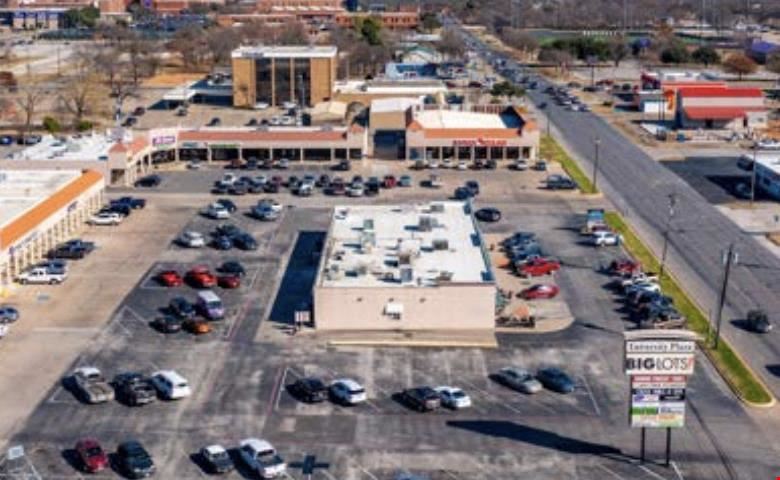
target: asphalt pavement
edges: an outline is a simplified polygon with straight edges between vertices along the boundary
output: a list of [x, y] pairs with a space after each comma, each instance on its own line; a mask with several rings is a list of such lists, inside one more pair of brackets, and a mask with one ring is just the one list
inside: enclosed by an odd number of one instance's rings
[[698, 304], [713, 318], [723, 279], [722, 253], [733, 243], [740, 260], [731, 275], [722, 322], [722, 333], [747, 360], [756, 373], [765, 381], [776, 396], [780, 396], [780, 338], [776, 332], [763, 336], [747, 332], [739, 327], [748, 310], [761, 307], [776, 319], [780, 313], [780, 299], [776, 293], [780, 285], [780, 260], [719, 211], [694, 188], [643, 151], [629, 139], [597, 115], [589, 112], [570, 112], [557, 105], [540, 90], [529, 90], [528, 95], [536, 106], [543, 102], [548, 104], [544, 111], [551, 123], [557, 139], [591, 172], [596, 155], [596, 139], [599, 143], [598, 169], [596, 179], [599, 188], [657, 253], [661, 252], [669, 215], [669, 196], [673, 194], [677, 199], [674, 217], [669, 228], [669, 246], [667, 267], [683, 284]]

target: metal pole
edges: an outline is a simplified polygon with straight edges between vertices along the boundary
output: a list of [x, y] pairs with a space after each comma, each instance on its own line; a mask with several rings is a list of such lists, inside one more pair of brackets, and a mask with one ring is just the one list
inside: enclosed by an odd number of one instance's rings
[[666, 455], [665, 460], [666, 467], [670, 466], [671, 444], [671, 428], [667, 427], [666, 432]]
[[753, 159], [751, 171], [751, 187], [750, 208], [754, 208], [755, 194], [756, 173], [756, 169], [757, 153], [758, 142], [756, 142], [753, 147]]
[[597, 189], [597, 178], [598, 172], [599, 156], [600, 138], [597, 137], [594, 141], [595, 153], [594, 165], [593, 169], [592, 180], [594, 194]]
[[734, 243], [731, 243], [726, 254], [724, 275], [720, 294], [716, 320], [716, 329], [713, 349], [717, 349], [719, 345], [719, 341], [722, 318], [722, 313], [725, 302], [730, 272], [734, 255], [733, 248], [734, 250]]
[[663, 277], [667, 255], [669, 232], [670, 234], [671, 222], [675, 214], [676, 196], [675, 192], [674, 193], [669, 194], [669, 214], [667, 218], [666, 228], [664, 232], [664, 241], [661, 261], [659, 275], [659, 280]]
[[642, 465], [645, 461], [645, 454], [646, 432], [646, 428], [642, 426], [641, 431], [640, 453], [640, 462]]

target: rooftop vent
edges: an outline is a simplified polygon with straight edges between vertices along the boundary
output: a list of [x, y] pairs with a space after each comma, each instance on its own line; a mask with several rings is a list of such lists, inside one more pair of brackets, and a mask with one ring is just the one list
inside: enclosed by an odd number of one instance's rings
[[438, 222], [435, 218], [425, 215], [419, 217], [418, 227], [419, 231], [426, 232], [430, 232], [434, 228], [438, 226]]
[[449, 243], [447, 239], [434, 239], [432, 243], [432, 246], [434, 250], [440, 250], [438, 251], [448, 250], [449, 248]]
[[400, 280], [402, 284], [412, 283], [414, 279], [414, 274], [412, 266], [405, 266], [400, 268]]
[[430, 212], [433, 213], [443, 213], [444, 211], [444, 205], [440, 203], [434, 203], [430, 205]]

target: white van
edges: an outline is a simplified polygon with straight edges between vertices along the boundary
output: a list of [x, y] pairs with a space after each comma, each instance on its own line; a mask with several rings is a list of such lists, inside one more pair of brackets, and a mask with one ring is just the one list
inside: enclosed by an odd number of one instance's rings
[[197, 307], [201, 314], [209, 320], [219, 320], [224, 318], [224, 307], [220, 298], [211, 290], [206, 290], [198, 292]]
[[176, 372], [172, 370], [156, 371], [152, 376], [151, 380], [157, 390], [162, 397], [169, 400], [175, 400], [190, 396], [191, 390], [187, 380]]

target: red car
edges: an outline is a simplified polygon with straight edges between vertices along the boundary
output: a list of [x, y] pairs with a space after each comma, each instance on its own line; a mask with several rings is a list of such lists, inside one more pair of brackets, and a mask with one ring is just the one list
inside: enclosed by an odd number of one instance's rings
[[560, 290], [558, 286], [551, 284], [536, 284], [520, 292], [520, 297], [527, 300], [538, 299], [551, 299], [558, 295]]
[[95, 473], [105, 469], [108, 465], [108, 456], [96, 440], [87, 438], [78, 441], [75, 446], [75, 450], [85, 471], [91, 473]]
[[613, 260], [610, 264], [607, 269], [608, 273], [615, 275], [624, 276], [628, 276], [632, 275], [641, 271], [641, 265], [637, 262], [632, 260], [624, 259], [617, 260]]
[[197, 288], [209, 288], [215, 286], [217, 282], [216, 276], [209, 271], [208, 267], [204, 266], [194, 266], [186, 275], [187, 282]]
[[168, 287], [177, 287], [183, 285], [183, 280], [181, 276], [177, 271], [173, 270], [166, 270], [161, 272], [157, 276], [157, 281], [162, 285]]
[[554, 260], [543, 258], [535, 258], [522, 265], [520, 269], [519, 274], [524, 277], [531, 277], [547, 275], [559, 270], [561, 267], [559, 262]]
[[217, 282], [220, 287], [226, 289], [232, 289], [239, 288], [241, 283], [240, 277], [237, 275], [219, 275]]
[[391, 175], [386, 175], [383, 180], [382, 186], [387, 189], [394, 188], [397, 184], [397, 180], [395, 176]]

